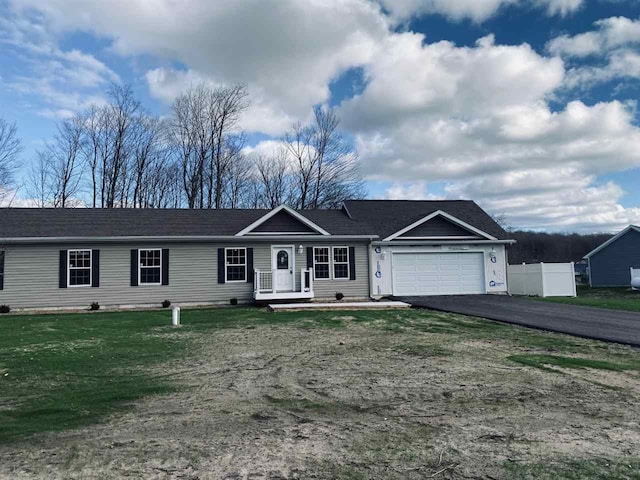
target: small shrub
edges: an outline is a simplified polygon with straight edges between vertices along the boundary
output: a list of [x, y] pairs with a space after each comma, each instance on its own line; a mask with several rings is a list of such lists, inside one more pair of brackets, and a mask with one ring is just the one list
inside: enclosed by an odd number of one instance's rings
[[238, 299], [236, 298], [231, 298], [230, 300], [230, 304], [235, 306], [236, 305], [238, 304]]
[[341, 300], [344, 298], [344, 294], [340, 292], [336, 292], [335, 296], [336, 300], [340, 301]]
[[10, 312], [11, 310], [10, 306], [8, 305], [0, 305], [0, 314], [5, 314]]
[[171, 302], [168, 300], [164, 300], [161, 305], [162, 305], [163, 308], [167, 308], [171, 306]]
[[96, 311], [100, 309], [100, 306], [98, 302], [92, 302], [90, 305], [89, 310], [94, 311]]

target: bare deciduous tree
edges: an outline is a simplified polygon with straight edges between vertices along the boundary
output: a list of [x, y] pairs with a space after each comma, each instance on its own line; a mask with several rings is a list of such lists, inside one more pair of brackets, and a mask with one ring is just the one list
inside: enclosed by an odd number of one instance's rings
[[2, 192], [12, 186], [14, 178], [14, 174], [18, 167], [18, 156], [22, 150], [22, 144], [20, 139], [17, 134], [17, 128], [15, 123], [10, 123], [0, 117], [0, 196]]
[[79, 193], [81, 184], [82, 174], [81, 154], [83, 143], [84, 124], [81, 118], [77, 117], [62, 122], [58, 125], [57, 132], [52, 141], [46, 144], [44, 151], [37, 153], [40, 158], [45, 157], [46, 173], [45, 177], [49, 185], [41, 190], [50, 192], [51, 202], [54, 207], [64, 208], [68, 206], [75, 206], [68, 201]]
[[289, 163], [288, 151], [281, 147], [274, 156], [256, 155], [254, 159], [255, 171], [256, 177], [255, 181], [258, 186], [258, 190], [257, 195], [259, 199], [258, 204], [266, 208], [274, 208], [284, 203], [288, 203], [291, 192], [291, 169]]
[[296, 188], [296, 198], [292, 200], [297, 208], [336, 208], [347, 198], [362, 198], [364, 194], [364, 186], [358, 170], [357, 154], [339, 131], [339, 119], [333, 110], [317, 106], [314, 110], [314, 122], [309, 125], [295, 124], [283, 139], [283, 144], [293, 158], [295, 167], [292, 174]]

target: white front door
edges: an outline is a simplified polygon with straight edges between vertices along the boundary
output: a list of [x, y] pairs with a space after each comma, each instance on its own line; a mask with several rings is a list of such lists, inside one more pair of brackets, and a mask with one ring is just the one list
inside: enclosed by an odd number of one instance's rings
[[277, 292], [289, 292], [294, 291], [294, 271], [295, 267], [294, 246], [272, 246], [272, 268], [275, 273], [274, 285]]

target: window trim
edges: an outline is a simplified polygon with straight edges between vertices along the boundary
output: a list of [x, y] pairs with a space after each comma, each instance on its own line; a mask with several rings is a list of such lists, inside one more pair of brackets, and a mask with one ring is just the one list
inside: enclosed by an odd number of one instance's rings
[[[332, 280], [332, 271], [331, 273], [332, 268], [331, 259], [332, 251], [330, 246], [313, 246], [313, 259], [314, 281], [321, 281]], [[328, 264], [328, 270], [329, 276], [327, 277], [317, 278], [316, 273], [317, 272], [316, 267], [316, 263], [323, 265]], [[316, 249], [326, 249], [328, 250], [327, 254], [328, 260], [327, 262], [316, 262]]]
[[[162, 255], [163, 257], [162, 248], [138, 248], [138, 286], [162, 286], [162, 264], [163, 262]], [[158, 267], [154, 266], [147, 266], [143, 267], [141, 263], [141, 254], [142, 250], [147, 252], [152, 251], [160, 251], [160, 261]], [[160, 275], [159, 276], [159, 282], [153, 283], [142, 282], [141, 274], [142, 268], [159, 268]]]
[[[92, 249], [83, 248], [81, 249], [71, 249], [67, 250], [67, 288], [81, 288], [92, 287], [93, 281], [93, 253]], [[71, 267], [70, 257], [72, 252], [89, 252], [89, 267]], [[86, 270], [87, 268], [89, 271], [89, 283], [87, 284], [72, 285], [71, 282], [71, 274], [70, 274], [72, 270]]]
[[[247, 267], [247, 247], [224, 247], [224, 265], [225, 283], [247, 283], [247, 278], [248, 274]], [[244, 257], [245, 259], [244, 264], [227, 264], [227, 250], [244, 250]], [[243, 266], [245, 274], [244, 275], [244, 279], [240, 280], [228, 280], [228, 271], [227, 267], [230, 266]]]
[[[350, 280], [351, 276], [350, 266], [350, 262], [349, 247], [347, 246], [331, 246], [331, 272], [332, 280], [341, 281], [346, 280]], [[347, 269], [347, 276], [343, 277], [335, 278], [335, 265], [345, 265], [346, 263]], [[346, 249], [346, 262], [336, 262], [334, 253], [335, 249]]]

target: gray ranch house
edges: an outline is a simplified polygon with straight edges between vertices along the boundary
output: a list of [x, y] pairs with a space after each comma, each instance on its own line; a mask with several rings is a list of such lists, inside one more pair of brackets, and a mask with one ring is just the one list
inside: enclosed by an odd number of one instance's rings
[[613, 287], [630, 286], [630, 268], [640, 268], [640, 226], [630, 225], [583, 257], [588, 261], [590, 287]]
[[271, 210], [249, 209], [203, 210], [173, 209], [55, 209], [0, 208], [0, 303], [15, 309], [85, 307], [96, 301], [102, 306], [156, 306], [166, 299], [179, 305], [203, 305], [220, 303], [280, 300], [317, 300], [334, 298], [338, 292], [351, 299], [378, 298], [389, 295], [475, 294], [506, 293], [506, 246], [514, 241], [473, 201], [423, 201], [347, 200], [339, 210], [294, 210], [284, 205]]

